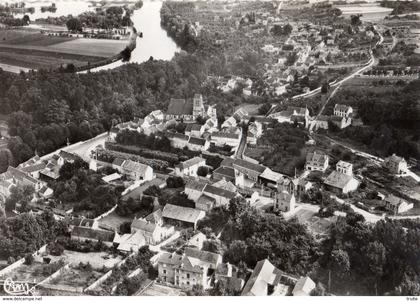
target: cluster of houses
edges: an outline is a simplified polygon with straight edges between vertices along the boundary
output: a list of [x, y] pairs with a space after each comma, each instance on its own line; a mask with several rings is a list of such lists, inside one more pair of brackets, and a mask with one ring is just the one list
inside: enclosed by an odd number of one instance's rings
[[340, 129], [344, 129], [352, 124], [353, 110], [351, 106], [340, 104], [335, 104], [333, 111], [333, 115], [330, 116], [322, 115], [314, 117], [311, 117], [308, 108], [290, 106], [285, 110], [284, 110], [270, 114], [269, 117], [274, 119], [281, 123], [285, 122], [290, 123], [299, 124], [307, 128], [311, 131], [314, 131], [320, 129], [329, 129], [329, 123], [332, 123]]
[[[166, 252], [160, 255], [157, 262], [158, 268], [158, 282], [185, 289], [190, 289], [195, 285], [199, 285], [206, 289], [210, 288], [219, 282], [223, 282], [230, 291], [242, 296], [284, 296], [288, 295], [299, 296], [309, 296], [316, 286], [311, 277], [298, 277], [285, 273], [277, 268], [267, 259], [262, 260], [257, 263], [246, 283], [239, 275], [237, 267], [227, 262], [223, 262], [223, 258], [220, 254], [204, 251], [195, 244], [194, 247], [186, 247], [182, 254]], [[197, 239], [196, 234], [187, 244]]]
[[[202, 95], [197, 94], [191, 99], [171, 99], [167, 110], [165, 113], [159, 110], [152, 112], [143, 119], [138, 119], [118, 125], [112, 128], [110, 134], [111, 140], [115, 140], [118, 133], [123, 130], [137, 131], [147, 135], [156, 134], [161, 134], [169, 139], [172, 147], [182, 149], [186, 148], [192, 151], [202, 152], [208, 150], [213, 145], [220, 148], [227, 147], [233, 152], [237, 150], [243, 138], [243, 129], [240, 123], [248, 122], [248, 134], [246, 137], [248, 143], [256, 144], [257, 140], [263, 133], [263, 127], [261, 122], [255, 120], [251, 122], [247, 112], [241, 108], [237, 110], [220, 125], [217, 118], [215, 105], [204, 106]], [[183, 133], [177, 132], [172, 128], [179, 123], [187, 124]], [[200, 117], [203, 122], [201, 123], [196, 122]]]
[[74, 32], [67, 30], [40, 30], [41, 34], [48, 36], [55, 37], [61, 37], [84, 38], [94, 38], [119, 40], [127, 37], [130, 35], [130, 31], [128, 27], [114, 28], [105, 29], [97, 28], [90, 28], [84, 27], [81, 32]]

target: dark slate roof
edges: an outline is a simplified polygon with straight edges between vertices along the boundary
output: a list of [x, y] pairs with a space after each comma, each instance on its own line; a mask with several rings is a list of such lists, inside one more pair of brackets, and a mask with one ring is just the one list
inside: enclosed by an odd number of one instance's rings
[[173, 138], [179, 139], [187, 141], [189, 140], [189, 136], [182, 134], [178, 133], [174, 133], [173, 136]]
[[39, 163], [20, 168], [23, 172], [25, 172], [29, 173], [42, 170], [46, 168], [46, 164], [43, 162], [41, 162]]
[[225, 177], [231, 178], [235, 178], [235, 172], [233, 168], [224, 166], [221, 166], [214, 170], [213, 174], [217, 174], [221, 175]]
[[239, 134], [226, 132], [216, 132], [212, 134], [212, 137], [220, 138], [235, 139], [239, 139]]
[[179, 99], [171, 99], [168, 107], [167, 114], [172, 115], [192, 115], [193, 107], [193, 103], [191, 100]]
[[166, 218], [183, 221], [185, 222], [194, 223], [198, 221], [202, 212], [203, 211], [192, 208], [178, 206], [170, 204], [166, 204], [162, 211], [162, 215], [165, 219]]
[[240, 159], [236, 159], [233, 164], [234, 168], [236, 166], [247, 169], [248, 170], [254, 171], [258, 173], [263, 173], [266, 168], [267, 167], [257, 164], [244, 160]]
[[62, 151], [59, 152], [59, 156], [66, 160], [71, 161], [73, 161], [79, 158], [80, 157], [76, 155], [62, 150]]
[[204, 192], [224, 197], [230, 199], [234, 198], [236, 195], [236, 193], [220, 188], [211, 185], [207, 185], [204, 190]]
[[185, 255], [189, 257], [195, 258], [205, 262], [213, 264], [216, 268], [220, 256], [219, 254], [206, 251], [202, 251], [194, 248], [189, 248], [188, 246], [185, 250]]
[[185, 169], [190, 167], [202, 163], [200, 162], [205, 162], [205, 159], [201, 157], [194, 157], [190, 159], [180, 163], [175, 166], [181, 169]]
[[206, 140], [201, 138], [191, 137], [190, 136], [189, 143], [192, 144], [202, 146], [204, 146], [206, 142]]
[[117, 157], [117, 159], [116, 157], [112, 163], [114, 165], [118, 166], [122, 166], [125, 161], [124, 159]]

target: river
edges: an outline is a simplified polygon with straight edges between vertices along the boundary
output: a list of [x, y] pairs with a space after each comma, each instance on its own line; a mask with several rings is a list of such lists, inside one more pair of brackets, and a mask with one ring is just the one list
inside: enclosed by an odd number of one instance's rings
[[[165, 30], [161, 28], [160, 19], [160, 12], [163, 2], [159, 1], [144, 1], [142, 9], [135, 10], [131, 19], [136, 30], [143, 33], [143, 38], [137, 37], [136, 47], [131, 54], [130, 62], [135, 63], [141, 63], [147, 61], [151, 56], [155, 59], [167, 60], [171, 60], [175, 53], [180, 51], [180, 49], [172, 39], [167, 34]], [[124, 64], [121, 60], [113, 63], [89, 70], [92, 72], [116, 68]]]

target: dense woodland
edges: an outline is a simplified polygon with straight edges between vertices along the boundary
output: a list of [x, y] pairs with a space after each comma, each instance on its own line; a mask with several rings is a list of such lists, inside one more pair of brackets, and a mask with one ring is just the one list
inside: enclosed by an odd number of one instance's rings
[[385, 86], [381, 88], [353, 89], [345, 89], [339, 92], [328, 105], [326, 111], [332, 113], [333, 107], [335, 103], [346, 104], [357, 108], [358, 113], [365, 126], [352, 126], [338, 132], [333, 133], [344, 139], [350, 139], [358, 142], [364, 145], [378, 155], [385, 156], [396, 153], [407, 158], [409, 157], [420, 158], [420, 133], [419, 129], [420, 119], [420, 80], [415, 80], [407, 84], [395, 84], [391, 86]]
[[267, 258], [277, 267], [285, 272], [297, 275], [310, 275], [318, 284], [314, 294], [363, 295], [418, 295], [420, 291], [420, 252], [420, 227], [418, 221], [406, 220], [396, 221], [384, 220], [373, 225], [365, 223], [363, 216], [347, 211], [347, 217], [340, 217], [330, 228], [330, 237], [320, 242], [314, 241], [305, 228], [294, 220], [285, 221], [282, 217], [266, 214], [264, 215], [247, 206], [241, 199], [234, 199], [226, 209], [215, 208], [198, 225], [205, 234], [212, 230], [217, 234], [222, 228], [221, 249], [225, 249], [224, 259], [228, 262], [253, 268], [257, 261]]

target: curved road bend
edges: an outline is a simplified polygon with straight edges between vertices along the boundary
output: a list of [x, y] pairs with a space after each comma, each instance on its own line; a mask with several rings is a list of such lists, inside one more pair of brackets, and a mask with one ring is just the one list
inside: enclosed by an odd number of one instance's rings
[[[332, 96], [334, 96], [336, 91], [340, 88], [342, 84], [356, 76], [362, 73], [376, 64], [376, 59], [373, 54], [372, 48], [371, 47], [370, 52], [371, 58], [368, 63], [364, 66], [343, 79], [337, 82], [333, 82], [330, 86], [331, 87], [335, 87], [335, 90], [333, 91], [317, 116], [318, 117], [323, 111], [326, 105]], [[300, 98], [307, 98], [313, 96], [321, 92], [321, 87], [319, 87], [313, 90], [302, 94], [296, 95], [291, 98], [292, 100]], [[381, 33], [378, 31], [377, 32], [380, 38], [380, 40], [376, 43], [374, 48], [383, 43], [384, 39], [384, 38]], [[274, 111], [277, 106], [275, 103], [266, 115], [267, 116], [268, 116]], [[374, 27], [376, 31], [376, 26], [374, 26]]]

